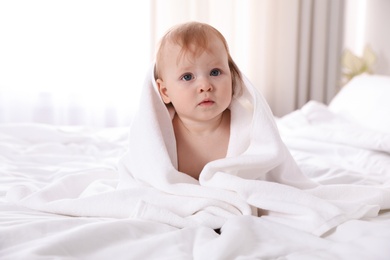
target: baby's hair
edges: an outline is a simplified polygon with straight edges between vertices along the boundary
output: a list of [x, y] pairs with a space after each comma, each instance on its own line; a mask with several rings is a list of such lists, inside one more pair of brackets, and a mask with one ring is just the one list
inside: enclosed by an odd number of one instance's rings
[[188, 52], [191, 52], [194, 57], [201, 55], [205, 51], [207, 51], [209, 43], [209, 36], [213, 35], [220, 39], [224, 46], [228, 56], [228, 63], [232, 77], [233, 94], [237, 94], [241, 93], [243, 82], [241, 73], [230, 54], [227, 42], [223, 35], [215, 28], [205, 23], [195, 22], [189, 22], [172, 27], [162, 38], [161, 38], [156, 55], [156, 61], [154, 73], [155, 79], [161, 78], [161, 63], [165, 46], [168, 42], [179, 45], [182, 49], [178, 58], [179, 59]]

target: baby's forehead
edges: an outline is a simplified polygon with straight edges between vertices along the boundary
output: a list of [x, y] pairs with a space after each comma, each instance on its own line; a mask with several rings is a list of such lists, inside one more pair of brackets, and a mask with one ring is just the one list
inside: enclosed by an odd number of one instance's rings
[[182, 63], [193, 62], [199, 57], [206, 52], [208, 54], [215, 60], [224, 59], [228, 60], [229, 54], [224, 41], [216, 35], [211, 33], [209, 34], [204, 34], [200, 37], [197, 38], [193, 35], [185, 37], [180, 37], [180, 35], [168, 35], [162, 41], [156, 58], [157, 70], [157, 76], [161, 78], [161, 73], [170, 66], [177, 66]]
[[199, 41], [185, 42], [179, 39], [173, 40], [168, 40], [165, 44], [164, 48], [162, 50], [163, 53], [165, 53], [164, 57], [170, 57], [175, 54], [178, 54], [181, 59], [186, 56], [190, 58], [195, 58], [199, 56], [205, 52], [211, 54], [217, 50], [221, 51], [222, 50], [227, 53], [222, 40], [215, 36], [210, 36], [207, 41], [197, 42]]

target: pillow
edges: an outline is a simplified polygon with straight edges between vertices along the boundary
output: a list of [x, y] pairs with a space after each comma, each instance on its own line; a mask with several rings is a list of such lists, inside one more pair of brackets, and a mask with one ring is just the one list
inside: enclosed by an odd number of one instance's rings
[[329, 109], [333, 112], [342, 116], [350, 120], [372, 129], [390, 134], [390, 76], [374, 75], [363, 74], [355, 77], [342, 88], [329, 104]]

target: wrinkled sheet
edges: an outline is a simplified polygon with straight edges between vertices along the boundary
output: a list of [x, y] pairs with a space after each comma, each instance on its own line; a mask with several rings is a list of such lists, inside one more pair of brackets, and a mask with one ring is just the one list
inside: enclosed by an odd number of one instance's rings
[[279, 130], [284, 142], [288, 147], [295, 160], [299, 163], [300, 169], [311, 179], [323, 184], [355, 184], [371, 186], [381, 186], [386, 187], [390, 186], [390, 133], [377, 132], [360, 125], [330, 111], [327, 106], [314, 101], [310, 101], [300, 109], [278, 120]]
[[[229, 107], [231, 115], [230, 126], [230, 137], [226, 157], [207, 163], [200, 172], [199, 180], [177, 171], [177, 161], [176, 142], [172, 122], [175, 112], [173, 107], [168, 108], [162, 101], [154, 77], [154, 68], [153, 63], [146, 76], [140, 100], [140, 106], [129, 128], [127, 151], [117, 165], [119, 178], [114, 177], [111, 171], [98, 169], [67, 175], [40, 189], [24, 185], [14, 187], [7, 192], [7, 199], [15, 204], [43, 212], [79, 217], [129, 218], [163, 223], [178, 228], [197, 227], [202, 226], [214, 229], [220, 229], [228, 219], [240, 216], [255, 216], [320, 236], [346, 221], [376, 216], [380, 210], [390, 209], [390, 189], [381, 187], [356, 186], [339, 184], [335, 185], [319, 185], [303, 174], [280, 137], [273, 115], [265, 99], [250, 81], [244, 75], [239, 96], [234, 94]], [[215, 98], [211, 92], [210, 98]]]
[[[90, 175], [95, 172], [98, 176], [105, 176], [106, 182], [117, 179], [117, 162], [125, 152], [128, 140], [128, 128], [97, 129], [81, 127], [58, 127], [33, 124], [0, 126], [0, 259], [105, 259], [115, 257], [115, 259], [390, 259], [390, 212], [382, 211], [378, 217], [345, 222], [320, 237], [262, 218], [251, 216], [240, 216], [229, 218], [221, 229], [221, 234], [204, 226], [180, 228], [152, 221], [127, 218], [91, 217], [74, 217], [31, 210], [8, 202], [5, 197], [9, 188], [19, 185], [40, 189], [64, 177], [75, 175]], [[384, 145], [386, 137], [352, 126], [328, 113], [326, 107], [312, 106], [278, 120], [278, 125], [284, 141], [304, 173], [314, 180], [326, 184], [342, 184], [355, 183], [371, 186], [385, 187], [389, 185], [390, 174], [389, 169], [390, 156]], [[350, 132], [342, 129], [353, 130], [361, 138], [353, 138]], [[363, 136], [370, 137], [366, 141]]]

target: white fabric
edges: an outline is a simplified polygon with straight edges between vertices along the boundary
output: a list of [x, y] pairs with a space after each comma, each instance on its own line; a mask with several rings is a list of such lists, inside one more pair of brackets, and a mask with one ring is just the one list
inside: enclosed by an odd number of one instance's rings
[[390, 190], [348, 186], [330, 187], [318, 186], [302, 174], [281, 139], [270, 111], [265, 101], [252, 85], [246, 80], [242, 95], [231, 102], [231, 135], [227, 158], [211, 162], [205, 166], [198, 181], [176, 170], [176, 147], [170, 114], [161, 99], [155, 86], [152, 69], [148, 72], [140, 104], [140, 108], [130, 128], [128, 151], [119, 163], [119, 184], [113, 175], [112, 170], [89, 170], [83, 173], [67, 175], [37, 192], [26, 187], [16, 187], [8, 193], [8, 199], [23, 206], [43, 211], [75, 216], [88, 216], [142, 219], [163, 223], [182, 228], [200, 226], [220, 229], [229, 218], [242, 215], [250, 215], [257, 216], [259, 208], [262, 218], [297, 229], [320, 235], [349, 219], [375, 216], [381, 208], [390, 208]]
[[[118, 177], [116, 167], [117, 161], [123, 154], [128, 144], [128, 128], [101, 129], [78, 127], [55, 127], [47, 125], [28, 124], [0, 125], [0, 259], [10, 260], [19, 259], [111, 259], [114, 255], [116, 259], [250, 259], [359, 259], [390, 260], [390, 212], [382, 211], [378, 217], [361, 220], [347, 221], [320, 237], [276, 222], [262, 217], [248, 216], [238, 216], [227, 219], [219, 235], [211, 229], [203, 226], [185, 228], [179, 229], [159, 222], [127, 218], [119, 219], [96, 217], [74, 217], [36, 211], [7, 202], [5, 196], [9, 188], [21, 185], [27, 186], [32, 190], [39, 190], [55, 182], [61, 183], [63, 178], [74, 175], [74, 182], [83, 180], [84, 176], [99, 179], [105, 171], [106, 176], [105, 185], [95, 185], [95, 192], [116, 185]], [[308, 129], [308, 121], [314, 132], [322, 127], [328, 129], [341, 129], [342, 121], [338, 120], [338, 125], [332, 128], [336, 117], [330, 117], [326, 107], [311, 106], [279, 121], [284, 138], [300, 166], [316, 180], [326, 183], [361, 183], [367, 186], [375, 187], [382, 186], [390, 180], [389, 167], [385, 167], [390, 161], [389, 153], [384, 153], [359, 146], [359, 139], [349, 140], [349, 144], [339, 145], [334, 138], [335, 134], [324, 136], [322, 140], [296, 135], [300, 127]], [[347, 167], [354, 166], [354, 172]], [[107, 205], [102, 201], [102, 209]], [[343, 136], [339, 136], [338, 140], [343, 140]], [[322, 120], [314, 120], [317, 116]], [[72, 185], [68, 189], [73, 192]], [[342, 131], [341, 135], [349, 134]]]
[[[139, 97], [140, 89], [136, 87], [142, 85], [144, 69], [150, 62], [146, 57], [151, 56], [151, 23], [152, 19], [150, 1], [134, 1], [118, 0], [114, 2], [106, 1], [82, 0], [84, 1], [70, 0], [63, 2], [59, 1], [37, 0], [33, 2], [26, 0], [0, 1], [0, 123], [25, 123], [30, 122], [60, 125], [85, 125], [101, 127], [128, 126], [131, 116]], [[137, 40], [133, 39], [137, 34]]]
[[368, 128], [385, 133], [390, 133], [390, 122], [389, 118], [390, 112], [390, 76], [364, 74], [355, 77], [341, 89], [339, 93], [333, 98], [329, 105], [330, 110], [335, 113], [341, 115], [350, 120], [358, 123]]
[[346, 119], [342, 116], [333, 112], [326, 106], [312, 100], [299, 110], [292, 113], [278, 120], [278, 126], [283, 139], [286, 144], [305, 175], [311, 179], [324, 184], [356, 184], [368, 186], [374, 185], [386, 187], [390, 187], [390, 134], [371, 130], [355, 122]]
[[[139, 90], [124, 87], [118, 90], [113, 90], [110, 95], [101, 91], [96, 91], [91, 99], [91, 90], [86, 88], [81, 88], [77, 91], [66, 88], [62, 90], [36, 91], [32, 88], [24, 90], [5, 91], [0, 86], [0, 123], [36, 123], [57, 125], [61, 126], [66, 125], [91, 126], [100, 127], [128, 126], [131, 121], [132, 115], [137, 106], [137, 102], [139, 95]], [[140, 81], [142, 85], [142, 76]]]

